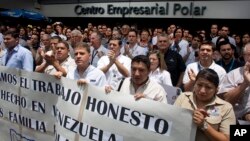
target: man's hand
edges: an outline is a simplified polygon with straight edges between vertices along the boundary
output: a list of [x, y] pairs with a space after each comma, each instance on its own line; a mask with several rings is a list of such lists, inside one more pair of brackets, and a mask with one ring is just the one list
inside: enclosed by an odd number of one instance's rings
[[45, 55], [44, 49], [43, 51], [43, 48], [40, 47], [40, 49], [39, 47], [37, 51], [40, 56], [42, 56], [43, 59]]
[[55, 74], [54, 72], [54, 76], [58, 79], [62, 79], [61, 78], [63, 75], [63, 73], [59, 71], [58, 70]]
[[145, 98], [145, 95], [142, 93], [136, 93], [134, 96], [135, 100], [138, 100], [142, 98]]
[[196, 75], [193, 70], [194, 69], [190, 69], [188, 72], [188, 74], [190, 81], [193, 81], [193, 83], [196, 79]]
[[110, 85], [106, 86], [105, 85], [105, 90], [106, 94], [110, 93], [113, 89]]
[[83, 79], [79, 79], [77, 82], [78, 85], [81, 86], [82, 86], [88, 83], [87, 80]]
[[116, 59], [116, 55], [114, 51], [112, 50], [110, 50], [107, 55], [108, 55], [109, 59], [111, 63], [114, 63]]
[[44, 59], [45, 59], [47, 64], [52, 65], [57, 61], [58, 60], [56, 60], [54, 55], [51, 55], [45, 54]]
[[247, 61], [244, 67], [244, 71], [243, 75], [244, 77], [244, 81], [246, 81], [249, 85], [250, 83], [250, 63], [248, 62]]

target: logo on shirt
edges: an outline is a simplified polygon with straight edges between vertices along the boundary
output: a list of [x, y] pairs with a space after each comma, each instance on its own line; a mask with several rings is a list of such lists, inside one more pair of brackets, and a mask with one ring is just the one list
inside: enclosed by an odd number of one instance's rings
[[219, 108], [213, 106], [213, 107], [210, 108], [208, 112], [210, 116], [219, 116], [220, 110], [219, 112]]

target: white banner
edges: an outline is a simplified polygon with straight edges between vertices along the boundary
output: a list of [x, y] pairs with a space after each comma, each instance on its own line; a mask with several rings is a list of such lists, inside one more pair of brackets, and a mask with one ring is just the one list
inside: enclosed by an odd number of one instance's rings
[[88, 85], [82, 87], [78, 87], [76, 81], [63, 78], [60, 81], [51, 76], [39, 73], [34, 73], [2, 67], [0, 67], [0, 132], [1, 140], [8, 141], [16, 141], [20, 140], [35, 141], [52, 141], [56, 140], [65, 141], [90, 141], [94, 140], [99, 141], [161, 141], [165, 140], [172, 141], [194, 141], [196, 131], [196, 127], [192, 121], [192, 112], [186, 109], [164, 104], [146, 99], [142, 99], [138, 101], [134, 100], [133, 96], [123, 93], [113, 92], [109, 94], [105, 94], [104, 89]]

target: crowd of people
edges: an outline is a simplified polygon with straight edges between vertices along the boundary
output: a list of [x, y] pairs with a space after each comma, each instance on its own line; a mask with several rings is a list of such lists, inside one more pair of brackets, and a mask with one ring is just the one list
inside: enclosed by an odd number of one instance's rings
[[159, 27], [152, 29], [139, 29], [136, 27], [125, 24], [120, 27], [112, 27], [102, 24], [96, 26], [89, 22], [83, 30], [79, 27], [71, 28], [64, 25], [60, 21], [53, 24], [49, 24], [44, 27], [34, 25], [22, 26], [16, 26], [0, 25], [0, 65], [8, 67], [50, 74], [58, 78], [65, 77], [76, 80], [79, 85], [89, 84], [104, 88], [107, 93], [113, 90], [120, 91], [126, 94], [130, 94], [134, 95], [135, 100], [145, 98], [165, 103], [167, 103], [167, 92], [164, 88], [165, 85], [180, 88], [183, 92], [178, 97], [174, 105], [193, 110], [193, 122], [197, 124], [198, 128], [196, 140], [229, 140], [229, 126], [238, 123], [238, 120], [250, 121], [250, 34], [245, 32], [240, 35], [231, 33], [228, 25], [222, 25], [212, 24], [210, 31], [201, 30], [199, 31], [192, 31], [189, 29], [184, 29], [174, 24], [169, 25], [166, 29]]

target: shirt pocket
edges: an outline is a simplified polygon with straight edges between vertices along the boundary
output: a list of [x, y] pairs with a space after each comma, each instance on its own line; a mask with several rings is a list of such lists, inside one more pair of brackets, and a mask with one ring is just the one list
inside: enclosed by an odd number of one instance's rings
[[8, 62], [9, 64], [9, 61], [12, 65], [17, 66], [21, 66], [22, 62], [22, 57], [18, 55], [13, 55]]
[[222, 121], [222, 117], [220, 116], [210, 116], [212, 117], [207, 117], [207, 119], [206, 119], [209, 124], [216, 130], [218, 131], [219, 130], [219, 126]]

